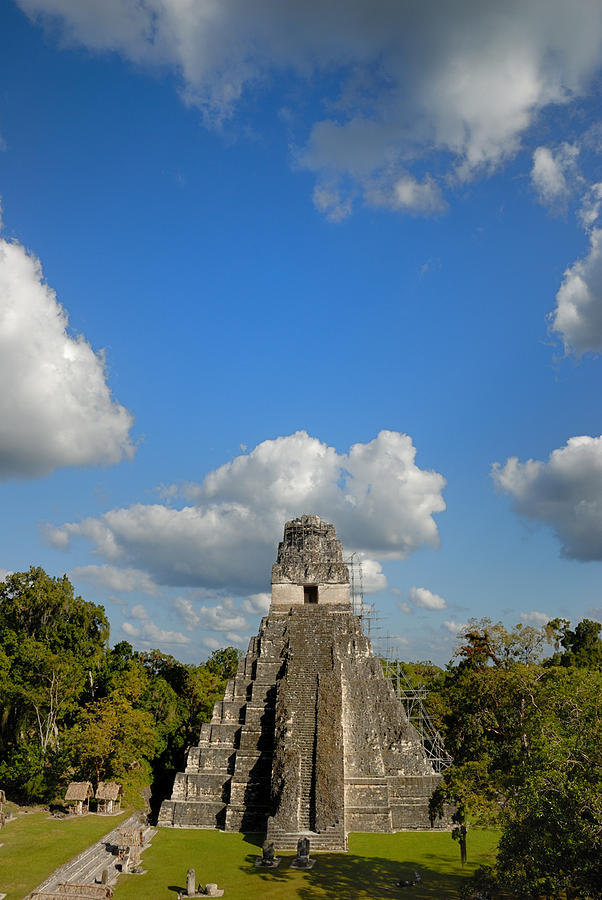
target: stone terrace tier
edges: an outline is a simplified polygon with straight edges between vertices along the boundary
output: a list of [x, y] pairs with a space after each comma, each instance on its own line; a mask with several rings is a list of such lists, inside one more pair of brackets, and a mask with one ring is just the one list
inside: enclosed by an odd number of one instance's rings
[[198, 746], [190, 749], [185, 772], [177, 774], [171, 799], [162, 804], [157, 824], [178, 827], [220, 828], [232, 831], [265, 831], [270, 810], [270, 789], [274, 734], [274, 714], [277, 679], [284, 660], [280, 656], [283, 642], [284, 621], [262, 619], [259, 635], [251, 639], [246, 657], [240, 661], [236, 678], [228, 682], [224, 699], [215, 704], [211, 722], [203, 725]]

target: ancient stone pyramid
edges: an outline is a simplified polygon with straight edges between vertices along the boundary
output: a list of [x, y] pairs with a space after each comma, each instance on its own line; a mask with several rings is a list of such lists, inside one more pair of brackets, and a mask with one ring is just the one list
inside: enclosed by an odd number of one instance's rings
[[220, 828], [229, 831], [266, 832], [278, 849], [294, 848], [300, 835], [309, 835], [313, 849], [345, 850], [349, 831], [378, 832], [429, 828], [428, 801], [440, 777], [434, 772], [415, 729], [409, 724], [403, 708], [361, 628], [361, 620], [351, 610], [348, 569], [334, 527], [312, 514], [287, 522], [272, 573], [272, 604], [233, 681], [228, 683], [224, 700], [215, 704], [212, 721], [203, 725], [198, 746], [190, 749], [185, 772], [177, 774], [171, 799], [162, 803], [158, 824], [176, 827]]

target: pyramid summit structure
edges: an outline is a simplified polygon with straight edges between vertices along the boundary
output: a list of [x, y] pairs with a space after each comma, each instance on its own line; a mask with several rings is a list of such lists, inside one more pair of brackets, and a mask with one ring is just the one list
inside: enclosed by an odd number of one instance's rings
[[[349, 831], [378, 832], [431, 828], [427, 803], [439, 780], [415, 731], [372, 649], [351, 606], [348, 569], [334, 527], [312, 514], [287, 522], [272, 573], [271, 606], [232, 681], [228, 682], [224, 699], [215, 704], [212, 720], [202, 726], [199, 744], [188, 752], [186, 770], [176, 776], [171, 799], [162, 802], [158, 825], [189, 828], [219, 828], [229, 831], [265, 832], [278, 849], [295, 849], [299, 837], [310, 836], [312, 849], [345, 850]], [[444, 818], [437, 827], [449, 825]]]

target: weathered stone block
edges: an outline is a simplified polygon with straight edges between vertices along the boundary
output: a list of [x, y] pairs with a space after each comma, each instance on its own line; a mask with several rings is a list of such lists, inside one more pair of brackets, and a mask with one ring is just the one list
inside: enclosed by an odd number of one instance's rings
[[186, 828], [197, 827], [201, 828], [206, 827], [216, 828], [223, 827], [225, 820], [226, 803], [214, 801], [204, 802], [175, 802], [173, 810], [173, 827], [181, 827]]
[[346, 827], [348, 831], [384, 833], [389, 833], [394, 830], [391, 819], [391, 813], [390, 809], [386, 809], [363, 807], [351, 807], [346, 809]]
[[345, 801], [347, 806], [354, 807], [374, 807], [387, 808], [390, 803], [390, 798], [388, 785], [386, 778], [380, 779], [367, 779], [362, 782], [347, 782], [345, 788]]

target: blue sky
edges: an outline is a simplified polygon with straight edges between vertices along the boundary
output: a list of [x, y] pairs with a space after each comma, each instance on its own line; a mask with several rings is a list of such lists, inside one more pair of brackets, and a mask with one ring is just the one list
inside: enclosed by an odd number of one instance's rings
[[601, 105], [602, 9], [594, 2], [425, 3], [371, 2], [210, 2], [19, 0], [0, 10], [0, 187], [3, 227], [0, 237], [0, 570], [20, 571], [35, 563], [53, 574], [68, 573], [83, 596], [106, 605], [114, 640], [161, 648], [191, 662], [232, 641], [244, 648], [265, 610], [271, 566], [285, 519], [311, 511], [335, 523], [346, 549], [362, 554], [369, 597], [404, 658], [449, 660], [459, 626], [473, 615], [540, 625], [549, 616], [602, 618], [602, 455], [599, 354], [602, 347]]

